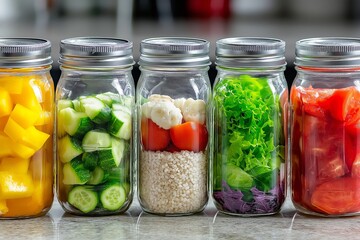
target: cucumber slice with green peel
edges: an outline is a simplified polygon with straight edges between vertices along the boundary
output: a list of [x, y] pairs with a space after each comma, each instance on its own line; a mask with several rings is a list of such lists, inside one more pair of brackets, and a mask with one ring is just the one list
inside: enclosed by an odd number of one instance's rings
[[119, 166], [124, 154], [125, 150], [125, 144], [124, 140], [115, 138], [111, 138], [111, 149], [104, 150], [100, 151], [98, 151], [99, 159], [99, 166], [105, 170], [109, 170], [111, 169]]
[[84, 110], [84, 111], [90, 119], [94, 122], [98, 124], [102, 124], [107, 122], [110, 120], [111, 108], [104, 103], [102, 101], [95, 97], [87, 97], [80, 99], [80, 101], [81, 106]]
[[68, 202], [73, 206], [80, 210], [80, 211], [84, 213], [88, 213], [94, 210], [98, 204], [99, 201], [97, 192], [93, 191], [93, 190], [86, 186], [76, 186], [69, 192], [68, 197]]
[[87, 132], [92, 129], [93, 129], [94, 125], [88, 116], [84, 113], [75, 111], [73, 108], [66, 108], [61, 110], [59, 114], [61, 116], [58, 118], [59, 122], [57, 123], [63, 125], [64, 130], [70, 135], [72, 136], [81, 137]]
[[103, 93], [101, 94], [97, 94], [95, 97], [100, 100], [108, 106], [111, 107], [113, 103], [113, 99], [107, 94]]
[[69, 185], [73, 185], [77, 184], [82, 185], [86, 183], [90, 179], [91, 175], [89, 170], [85, 168], [80, 157], [76, 158], [69, 162], [63, 165], [63, 184]]
[[94, 130], [87, 132], [82, 141], [82, 146], [85, 152], [90, 152], [107, 149], [111, 148], [112, 144], [111, 137], [107, 132], [99, 130]]
[[121, 102], [121, 98], [119, 94], [117, 93], [110, 92], [106, 92], [102, 94], [110, 98], [112, 102], [112, 104], [115, 103], [119, 103]]
[[66, 108], [73, 108], [73, 104], [71, 100], [67, 99], [60, 99], [59, 101], [58, 99], [57, 106], [58, 111], [59, 111]]
[[68, 135], [66, 135], [66, 136], [60, 139], [58, 143], [58, 155], [61, 162], [65, 163], [69, 162], [76, 157], [82, 154], [83, 153], [83, 149], [82, 149], [80, 140], [77, 139]]
[[86, 184], [95, 185], [97, 185], [106, 182], [108, 178], [109, 174], [105, 172], [102, 168], [98, 167], [97, 166], [94, 170], [93, 172], [92, 170], [91, 176], [89, 180]]
[[84, 152], [82, 155], [82, 160], [84, 164], [84, 167], [92, 171], [95, 169], [98, 164], [98, 152], [96, 151], [92, 151], [94, 152]]
[[134, 98], [130, 96], [123, 96], [122, 98], [122, 102], [124, 106], [126, 106], [130, 108], [132, 108], [132, 107], [134, 104]]
[[84, 110], [81, 105], [79, 100], [77, 99], [73, 100], [72, 99], [73, 107], [75, 110], [75, 111], [80, 112], [84, 112]]
[[100, 201], [102, 204], [103, 208], [107, 209], [108, 210], [113, 211], [117, 210], [121, 208], [125, 202], [126, 198], [126, 192], [124, 188], [118, 183], [110, 183], [105, 185], [103, 189], [100, 193]]
[[109, 123], [108, 128], [109, 133], [116, 137], [128, 140], [130, 139], [132, 130], [132, 119], [130, 114], [126, 112], [118, 110], [119, 111], [113, 111], [111, 114], [111, 119]]
[[128, 113], [131, 117], [132, 113], [130, 108], [119, 103], [114, 103], [112, 106], [113, 111], [122, 111]]

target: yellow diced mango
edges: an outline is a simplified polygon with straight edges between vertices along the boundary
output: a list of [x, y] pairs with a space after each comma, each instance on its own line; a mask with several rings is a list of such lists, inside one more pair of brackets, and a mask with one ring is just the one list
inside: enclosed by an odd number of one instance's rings
[[30, 197], [19, 199], [10, 199], [6, 201], [9, 210], [7, 214], [3, 215], [6, 217], [27, 216], [35, 216], [39, 214], [46, 208], [50, 207], [53, 200], [53, 195], [52, 182], [40, 182], [34, 181], [34, 190], [32, 196]]
[[7, 136], [0, 134], [0, 158], [3, 157], [9, 156], [13, 154], [12, 149], [12, 140]]
[[34, 189], [33, 181], [30, 175], [28, 174], [23, 174], [13, 173], [5, 171], [0, 171], [0, 199], [14, 199], [30, 197], [33, 193]]
[[6, 200], [2, 199], [0, 199], [0, 215], [6, 214], [8, 212], [8, 208], [6, 202]]
[[22, 127], [24, 128], [28, 128], [31, 126], [33, 126], [38, 119], [40, 115], [38, 111], [33, 111], [27, 108], [20, 104], [16, 104], [10, 115], [10, 119], [11, 118]]
[[[20, 104], [34, 111], [38, 111], [38, 112], [42, 111], [42, 106], [41, 108], [40, 101], [42, 101], [41, 91], [39, 94], [38, 89], [33, 89], [32, 85], [31, 87], [31, 82], [27, 82], [29, 83], [24, 83], [23, 88], [21, 94], [11, 94], [12, 99], [15, 105], [16, 104]], [[38, 99], [38, 96], [36, 95], [39, 95], [40, 102]]]
[[22, 139], [25, 133], [25, 129], [22, 127], [16, 122], [11, 118], [9, 118], [6, 125], [5, 124], [4, 132], [6, 135], [10, 137], [13, 141], [18, 142]]
[[20, 94], [22, 91], [23, 81], [22, 77], [18, 76], [13, 76], [7, 75], [9, 76], [4, 76], [0, 78], [0, 86], [2, 86], [7, 91], [11, 94]]
[[40, 126], [48, 124], [52, 122], [53, 121], [53, 117], [51, 112], [45, 111], [41, 111], [39, 114], [39, 116], [37, 120], [34, 124], [36, 126]]
[[34, 155], [36, 151], [32, 148], [26, 146], [20, 143], [16, 142], [15, 142], [10, 139], [11, 145], [11, 151], [14, 156], [18, 156], [17, 157], [26, 159], [29, 158]]
[[26, 128], [24, 133], [20, 142], [21, 143], [35, 150], [36, 151], [40, 149], [45, 143], [50, 136], [50, 135], [41, 131], [40, 131], [33, 126]]
[[11, 98], [10, 99], [10, 95], [4, 88], [0, 87], [0, 117], [6, 116], [10, 114], [13, 108], [13, 102]]
[[20, 173], [25, 174], [28, 172], [30, 159], [29, 158], [27, 159], [10, 157], [7, 157], [0, 159], [0, 171], [6, 171], [14, 173]]
[[3, 116], [5, 117], [1, 117], [0, 120], [0, 132], [3, 132], [6, 124], [8, 120], [9, 116]]

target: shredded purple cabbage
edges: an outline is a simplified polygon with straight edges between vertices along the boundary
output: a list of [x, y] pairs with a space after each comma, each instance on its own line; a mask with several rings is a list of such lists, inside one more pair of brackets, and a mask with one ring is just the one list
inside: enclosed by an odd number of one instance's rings
[[283, 190], [279, 186], [275, 186], [274, 188], [267, 192], [260, 191], [255, 187], [251, 188], [250, 190], [253, 196], [253, 201], [247, 202], [242, 199], [244, 195], [240, 190], [235, 190], [231, 189], [229, 185], [224, 181], [222, 182], [223, 190], [221, 191], [215, 191], [213, 195], [214, 198], [223, 210], [233, 213], [244, 214], [260, 214], [273, 213], [279, 211], [282, 203], [284, 200]]

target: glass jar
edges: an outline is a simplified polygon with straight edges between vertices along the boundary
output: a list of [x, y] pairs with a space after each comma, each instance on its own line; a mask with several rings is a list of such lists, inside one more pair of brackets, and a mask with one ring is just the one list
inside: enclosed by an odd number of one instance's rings
[[285, 44], [282, 40], [267, 38], [239, 38], [220, 39], [216, 44], [216, 61], [218, 73], [214, 84], [213, 95], [213, 114], [214, 130], [213, 157], [211, 167], [212, 190], [211, 190], [215, 205], [219, 211], [229, 214], [247, 216], [269, 215], [279, 212], [285, 198], [287, 127], [288, 88], [284, 75], [284, 71], [286, 63], [284, 55]]
[[138, 133], [139, 151], [138, 172], [138, 191], [140, 204], [144, 211], [161, 215], [186, 215], [195, 213], [203, 210], [208, 200], [207, 190], [208, 170], [208, 133], [209, 125], [208, 105], [211, 94], [211, 90], [208, 72], [210, 62], [209, 57], [209, 42], [201, 39], [185, 38], [153, 38], [141, 41], [141, 50], [140, 63], [141, 75], [137, 87]]
[[303, 213], [322, 216], [345, 216], [359, 214], [360, 210], [360, 127], [360, 39], [336, 38], [314, 38], [301, 40], [296, 43], [296, 63], [297, 75], [290, 90], [291, 122], [291, 178], [292, 200], [297, 210]]
[[53, 109], [54, 85], [50, 72], [52, 62], [51, 57], [51, 45], [49, 41], [42, 39], [20, 38], [0, 38], [0, 219], [9, 218], [27, 218], [45, 215], [51, 207], [53, 199], [53, 127], [54, 113]]
[[109, 215], [125, 212], [131, 204], [133, 196], [132, 183], [132, 160], [134, 155], [133, 141], [135, 94], [134, 82], [131, 73], [132, 67], [134, 63], [132, 55], [132, 43], [126, 40], [110, 38], [83, 37], [62, 40], [60, 46], [60, 62], [62, 73], [56, 90], [57, 150], [57, 193], [59, 202], [65, 211], [77, 215]]

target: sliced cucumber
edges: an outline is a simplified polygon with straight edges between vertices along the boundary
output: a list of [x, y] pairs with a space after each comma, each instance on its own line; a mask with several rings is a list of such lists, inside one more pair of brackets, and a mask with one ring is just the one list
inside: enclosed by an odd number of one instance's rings
[[109, 174], [105, 172], [102, 168], [98, 167], [97, 166], [91, 174], [91, 179], [86, 183], [92, 185], [97, 185], [103, 183], [107, 181]]
[[111, 149], [106, 150], [98, 151], [99, 157], [99, 166], [105, 170], [108, 170], [119, 166], [124, 154], [125, 150], [125, 144], [124, 140], [119, 139], [115, 138], [111, 138]]
[[112, 143], [110, 134], [104, 131], [98, 130], [94, 130], [87, 132], [82, 141], [82, 146], [85, 152], [90, 152], [107, 149], [111, 147]]
[[73, 108], [78, 112], [84, 112], [84, 110], [81, 105], [79, 100], [77, 99], [76, 99], [72, 101], [73, 105]]
[[59, 101], [58, 99], [57, 108], [59, 112], [61, 110], [70, 107], [68, 108], [73, 108], [73, 104], [71, 100], [67, 99], [60, 99]]
[[86, 182], [90, 180], [91, 175], [89, 170], [85, 168], [80, 157], [76, 158], [65, 164], [64, 163], [63, 170], [63, 183], [67, 185], [81, 184], [80, 185], [87, 183]]
[[84, 110], [88, 117], [94, 122], [98, 124], [102, 124], [108, 122], [110, 119], [111, 108], [104, 103], [100, 100], [95, 97], [86, 97], [81, 99], [80, 98], [80, 102], [81, 106]]
[[99, 201], [97, 192], [94, 191], [88, 187], [84, 186], [75, 186], [69, 193], [68, 198], [68, 202], [73, 206], [80, 210], [80, 211], [84, 213], [88, 213], [94, 210], [98, 204]]
[[60, 111], [59, 123], [57, 124], [62, 124], [64, 129], [69, 135], [79, 137], [83, 136], [85, 133], [92, 129], [94, 125], [88, 116], [84, 113], [75, 111], [74, 109], [70, 108], [65, 108]]
[[77, 139], [68, 135], [66, 135], [66, 136], [60, 139], [58, 145], [58, 155], [61, 162], [65, 163], [69, 162], [76, 157], [82, 154], [83, 153], [83, 149], [82, 149], [80, 140]]
[[112, 106], [113, 111], [122, 111], [128, 113], [130, 115], [132, 115], [131, 109], [130, 108], [119, 103], [114, 103]]
[[102, 204], [103, 207], [108, 210], [113, 211], [117, 210], [121, 208], [125, 202], [126, 198], [126, 193], [124, 188], [118, 183], [111, 183], [106, 185], [100, 193], [100, 200]]
[[116, 137], [128, 140], [130, 139], [132, 130], [132, 120], [131, 115], [126, 112], [118, 110], [119, 111], [113, 111], [111, 114], [111, 119], [109, 123], [108, 129], [109, 133]]
[[93, 171], [98, 164], [98, 155], [97, 151], [92, 151], [94, 152], [87, 152], [83, 153], [82, 158], [83, 164], [84, 162], [84, 167], [92, 171]]
[[102, 93], [111, 99], [112, 100], [112, 104], [115, 103], [120, 103], [121, 101], [120, 95], [118, 93], [106, 92], [104, 93]]
[[111, 107], [113, 103], [113, 99], [108, 94], [102, 93], [101, 94], [97, 94], [95, 97], [102, 101], [104, 103], [108, 106]]

